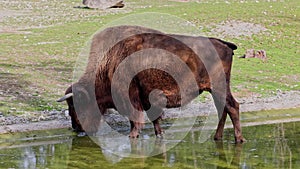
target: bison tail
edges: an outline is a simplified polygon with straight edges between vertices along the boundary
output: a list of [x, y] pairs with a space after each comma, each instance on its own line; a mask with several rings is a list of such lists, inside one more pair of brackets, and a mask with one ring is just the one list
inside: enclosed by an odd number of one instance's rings
[[233, 50], [236, 50], [237, 48], [238, 47], [234, 44], [230, 42], [222, 41], [224, 43]]

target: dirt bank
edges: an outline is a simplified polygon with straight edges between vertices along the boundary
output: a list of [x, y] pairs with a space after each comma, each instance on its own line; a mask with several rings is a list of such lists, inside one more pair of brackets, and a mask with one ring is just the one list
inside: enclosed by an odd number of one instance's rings
[[[2, 115], [0, 115], [0, 133], [24, 132], [26, 131], [41, 130], [61, 128], [70, 128], [71, 126], [70, 119], [68, 115], [66, 110], [62, 111], [51, 111], [34, 113], [30, 113], [32, 116], [11, 116], [5, 117]], [[246, 98], [236, 98], [240, 103], [240, 112], [246, 112], [257, 111], [275, 109], [284, 109], [291, 108], [300, 107], [300, 91], [290, 91], [288, 92], [278, 92], [277, 95], [271, 97], [265, 98], [250, 97]], [[190, 117], [199, 116], [207, 114], [216, 112], [213, 102], [209, 98], [208, 101], [204, 103], [200, 103], [195, 101], [190, 104], [181, 110], [177, 109], [167, 109], [164, 118], [171, 118]], [[128, 125], [127, 119], [119, 115], [114, 111], [112, 113], [105, 116], [107, 121], [110, 123], [117, 123], [121, 125]]]

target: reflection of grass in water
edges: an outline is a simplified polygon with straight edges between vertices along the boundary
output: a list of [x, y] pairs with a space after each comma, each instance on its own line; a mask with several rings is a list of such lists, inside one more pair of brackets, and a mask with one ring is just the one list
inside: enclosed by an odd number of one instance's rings
[[[297, 167], [297, 162], [299, 159], [299, 149], [297, 150], [298, 145], [299, 147], [299, 132], [300, 122], [293, 122], [291, 123], [283, 123], [267, 125], [252, 126], [243, 128], [244, 135], [248, 141], [244, 144], [241, 145], [241, 150], [237, 150], [237, 145], [232, 144], [226, 140], [232, 139], [232, 129], [225, 130], [224, 139], [226, 142], [222, 143], [224, 145], [221, 152], [222, 158], [213, 158], [213, 160], [207, 163], [228, 168], [235, 168], [238, 166], [242, 165], [246, 168], [293, 168]], [[238, 162], [237, 165], [233, 165], [233, 161]], [[242, 151], [239, 153], [235, 152], [237, 151]], [[237, 157], [239, 161], [235, 161]], [[234, 154], [237, 153], [238, 157]], [[220, 152], [218, 150], [218, 155]]]
[[278, 160], [275, 161], [274, 159], [274, 162], [277, 168], [283, 168], [286, 166], [292, 166], [292, 153], [289, 146], [288, 147], [288, 142], [286, 137], [285, 134], [285, 129], [282, 123], [281, 124], [277, 124], [277, 125], [274, 129], [274, 131], [275, 141], [273, 158]]
[[[14, 168], [19, 168], [20, 162], [31, 162], [28, 160], [36, 158], [37, 168], [129, 168], [173, 168], [177, 169], [186, 168], [268, 168], [297, 168], [300, 155], [299, 145], [300, 123], [289, 123], [244, 127], [244, 133], [249, 142], [242, 144], [233, 144], [232, 129], [225, 129], [224, 140], [217, 143], [211, 140], [203, 143], [199, 143], [200, 132], [196, 130], [189, 132], [185, 139], [176, 146], [167, 152], [153, 157], [143, 158], [129, 158], [117, 157], [106, 152], [97, 145], [88, 137], [74, 137], [70, 132], [65, 129], [61, 130], [45, 131], [0, 135], [3, 140], [0, 146], [14, 146], [19, 148], [0, 149], [2, 167], [7, 168], [14, 166]], [[142, 143], [146, 143], [141, 139], [137, 139]], [[25, 156], [28, 153], [33, 156]], [[45, 160], [48, 163], [40, 163]], [[168, 141], [162, 143], [168, 144]]]

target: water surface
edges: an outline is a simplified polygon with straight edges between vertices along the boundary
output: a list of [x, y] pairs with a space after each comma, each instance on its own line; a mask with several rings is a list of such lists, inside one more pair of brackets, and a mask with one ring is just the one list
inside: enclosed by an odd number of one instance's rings
[[[261, 168], [299, 168], [300, 164], [300, 122], [292, 122], [282, 123], [281, 122], [274, 124], [261, 125], [255, 126], [243, 127], [243, 133], [248, 142], [242, 144], [233, 144], [233, 129], [226, 129], [224, 135], [223, 141], [217, 142], [210, 139], [203, 143], [200, 140], [200, 130], [193, 130], [180, 142], [173, 148], [166, 152], [155, 156], [140, 158], [120, 157], [100, 147], [96, 144], [88, 137], [78, 137], [68, 129], [53, 130], [0, 135], [0, 168], [20, 168], [24, 169], [31, 168], [84, 168], [149, 168], [240, 168], [244, 169]], [[140, 149], [138, 142], [143, 139], [137, 141], [133, 141], [129, 144], [123, 146], [129, 146], [131, 151], [135, 151], [135, 154], [143, 154], [143, 149]], [[162, 140], [158, 139], [154, 148], [163, 149], [173, 140]]]

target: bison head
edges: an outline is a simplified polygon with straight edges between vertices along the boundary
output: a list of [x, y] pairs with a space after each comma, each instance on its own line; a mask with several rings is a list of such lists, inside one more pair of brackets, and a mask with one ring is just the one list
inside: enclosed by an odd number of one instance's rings
[[68, 108], [69, 114], [71, 118], [72, 126], [73, 130], [77, 132], [78, 133], [86, 132], [87, 133], [96, 133], [98, 130], [100, 123], [101, 118], [101, 114], [98, 109], [95, 99], [93, 99], [94, 93], [88, 91], [87, 88], [77, 84], [74, 84], [67, 89], [64, 96], [61, 98], [57, 100], [57, 102], [61, 102], [66, 101], [68, 105]]

